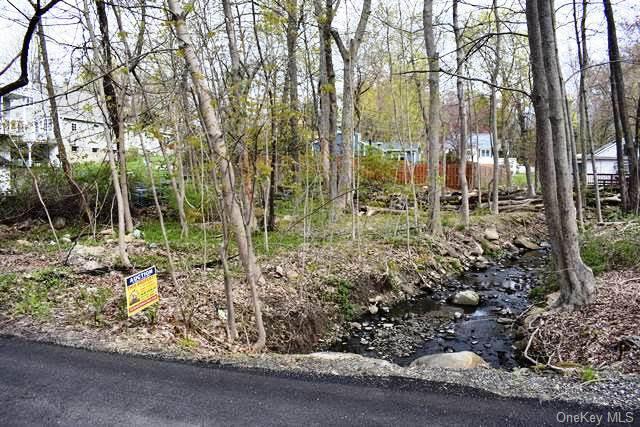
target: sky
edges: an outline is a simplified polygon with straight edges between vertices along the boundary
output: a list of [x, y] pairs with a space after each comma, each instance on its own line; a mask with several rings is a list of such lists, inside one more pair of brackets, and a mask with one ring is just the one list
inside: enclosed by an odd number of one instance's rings
[[[54, 68], [58, 84], [64, 84], [74, 69], [74, 64], [71, 46], [81, 45], [83, 38], [82, 29], [75, 17], [78, 13], [72, 9], [78, 0], [68, 0], [57, 7], [45, 17], [46, 32], [49, 40], [50, 61]], [[27, 0], [0, 0], [0, 38], [3, 48], [0, 54], [0, 70], [19, 52], [27, 20], [17, 9], [28, 15], [32, 11]], [[576, 45], [572, 20], [572, 0], [556, 1], [559, 51], [564, 77], [570, 77], [576, 71]], [[590, 5], [588, 19], [590, 56], [593, 63], [607, 61], [606, 25], [604, 20], [602, 2], [596, 1]], [[435, 1], [435, 14], [439, 32], [438, 43], [440, 52], [451, 52], [442, 58], [443, 66], [452, 69], [455, 60], [453, 36], [450, 31], [451, 15], [451, 0]], [[373, 0], [372, 15], [369, 24], [370, 30], [380, 25], [381, 8], [386, 7], [402, 10], [404, 15], [415, 14], [418, 18], [418, 26], [423, 3], [418, 0]], [[624, 32], [624, 23], [640, 20], [640, 1], [614, 0], [614, 12], [616, 16], [619, 37], [621, 45], [628, 43], [630, 36]], [[341, 5], [333, 24], [345, 36], [353, 33], [358, 21], [362, 0], [341, 0]], [[470, 1], [461, 6], [461, 21], [471, 12], [477, 15], [479, 7], [489, 8], [492, 0], [471, 0], [474, 6], [469, 6]], [[516, 10], [524, 10], [524, 0], [499, 0], [500, 5]], [[336, 50], [335, 66], [340, 76], [341, 60]], [[512, 29], [524, 33], [526, 25], [522, 24], [513, 24]], [[574, 89], [576, 77], [568, 82], [569, 93]], [[444, 90], [451, 84], [451, 78], [444, 77]], [[11, 73], [16, 74], [19, 69], [17, 61], [11, 68]], [[524, 14], [519, 14], [514, 19], [524, 22]], [[0, 82], [7, 80], [10, 73], [0, 77]]]

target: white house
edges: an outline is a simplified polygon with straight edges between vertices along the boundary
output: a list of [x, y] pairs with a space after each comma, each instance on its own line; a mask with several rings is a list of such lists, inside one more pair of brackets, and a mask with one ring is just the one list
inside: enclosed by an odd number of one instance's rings
[[[618, 168], [616, 142], [612, 141], [594, 150], [594, 157], [596, 170], [599, 181], [608, 181], [613, 182], [617, 180]], [[586, 154], [584, 163], [581, 154], [577, 154], [577, 159], [578, 165], [581, 170], [586, 163], [587, 183], [592, 184], [593, 182], [594, 172], [592, 167], [591, 156]], [[627, 155], [624, 158], [625, 174], [628, 174], [629, 167]]]
[[[491, 140], [491, 135], [488, 133], [474, 133], [469, 136], [467, 156], [468, 159], [481, 165], [493, 165], [494, 161], [493, 150]], [[508, 158], [511, 173], [515, 174], [520, 172], [524, 172], [524, 167], [519, 164], [516, 158], [512, 157]], [[500, 165], [504, 164], [504, 158], [501, 156], [498, 160], [498, 164]]]
[[[0, 193], [9, 191], [11, 187], [10, 167], [19, 167], [50, 164], [56, 167], [60, 166], [57, 144], [53, 132], [53, 125], [50, 115], [49, 104], [44, 96], [29, 89], [24, 88], [0, 98], [0, 185]], [[95, 96], [89, 92], [77, 91], [57, 98], [60, 128], [67, 156], [70, 162], [101, 162], [106, 159], [107, 141], [105, 135], [105, 124], [100, 110], [95, 102]], [[159, 152], [159, 142], [149, 135], [135, 133], [127, 131], [126, 138], [127, 148], [136, 147], [141, 154], [141, 142], [149, 152]], [[112, 144], [111, 149], [116, 153], [116, 145]]]

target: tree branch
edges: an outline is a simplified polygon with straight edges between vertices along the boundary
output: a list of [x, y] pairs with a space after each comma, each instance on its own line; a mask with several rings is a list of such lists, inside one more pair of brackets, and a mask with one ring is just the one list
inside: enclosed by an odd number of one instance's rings
[[38, 23], [43, 15], [45, 14], [57, 4], [63, 0], [52, 0], [43, 7], [40, 7], [40, 0], [38, 0], [34, 6], [35, 10], [33, 15], [30, 20], [24, 37], [20, 54], [20, 76], [14, 81], [6, 85], [0, 87], [0, 96], [3, 96], [29, 84], [28, 69], [28, 61], [30, 44]]
[[[521, 89], [495, 85], [488, 81], [484, 79], [460, 75], [456, 73], [445, 70], [440, 67], [439, 71], [447, 75], [454, 77], [458, 77], [465, 80], [472, 81], [480, 82], [485, 84], [490, 87], [495, 87], [496, 89], [510, 91], [520, 93], [530, 98], [531, 94]], [[424, 74], [430, 72], [427, 70], [410, 70], [412, 71], [408, 71], [393, 73], [399, 75], [414, 74]]]

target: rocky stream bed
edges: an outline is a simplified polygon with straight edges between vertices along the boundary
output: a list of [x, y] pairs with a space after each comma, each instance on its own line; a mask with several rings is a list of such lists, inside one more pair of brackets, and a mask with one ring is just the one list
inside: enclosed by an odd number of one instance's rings
[[517, 317], [531, 305], [528, 298], [529, 290], [538, 284], [548, 253], [548, 249], [538, 249], [511, 255], [494, 263], [467, 271], [456, 278], [450, 279], [432, 290], [388, 306], [375, 299], [370, 300], [369, 312], [350, 324], [350, 333], [331, 346], [332, 351], [354, 353], [369, 357], [384, 359], [402, 366], [408, 365], [417, 358], [432, 354], [471, 351], [479, 355], [493, 367], [509, 369], [519, 366], [521, 357], [515, 345]]

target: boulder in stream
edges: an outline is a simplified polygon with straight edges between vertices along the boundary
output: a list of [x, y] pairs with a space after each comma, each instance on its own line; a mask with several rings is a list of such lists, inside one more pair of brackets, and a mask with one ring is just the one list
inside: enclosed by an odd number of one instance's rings
[[527, 238], [523, 236], [518, 236], [514, 241], [515, 246], [529, 250], [536, 250], [541, 248], [537, 245]]
[[474, 291], [470, 290], [465, 290], [455, 294], [451, 300], [452, 303], [458, 305], [472, 306], [476, 306], [480, 303], [480, 298], [478, 294]]
[[444, 353], [440, 353], [431, 355], [423, 356], [415, 360], [411, 363], [410, 367], [415, 368], [435, 368], [458, 369], [489, 368], [489, 364], [476, 353], [468, 351], [460, 351], [462, 352]]

